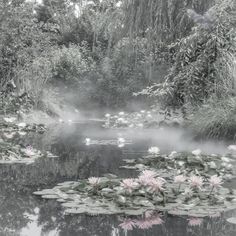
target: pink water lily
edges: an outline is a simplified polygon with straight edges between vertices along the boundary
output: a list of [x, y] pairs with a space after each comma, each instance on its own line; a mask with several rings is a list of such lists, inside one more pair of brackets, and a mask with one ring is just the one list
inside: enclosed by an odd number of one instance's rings
[[152, 179], [148, 184], [149, 190], [154, 193], [156, 193], [164, 190], [163, 186], [165, 182], [165, 180], [161, 178], [156, 178], [158, 179]]
[[152, 227], [153, 225], [152, 221], [148, 219], [140, 219], [142, 220], [137, 220], [135, 224], [139, 229], [148, 229]]
[[180, 184], [184, 183], [186, 181], [186, 177], [183, 175], [179, 175], [174, 177], [174, 182]]
[[199, 226], [203, 223], [203, 219], [199, 218], [192, 218], [188, 219], [188, 225], [191, 226]]
[[120, 227], [124, 230], [126, 231], [131, 230], [133, 230], [134, 226], [135, 228], [136, 222], [131, 219], [126, 219], [123, 223], [119, 224], [119, 228]]
[[155, 225], [160, 225], [164, 223], [164, 222], [160, 217], [158, 214], [157, 216], [153, 217], [150, 219], [152, 224]]
[[136, 179], [128, 178], [130, 179], [126, 179], [122, 180], [121, 187], [122, 187], [130, 193], [140, 185], [134, 180]]
[[157, 175], [158, 174], [154, 171], [149, 170], [146, 170], [142, 171], [138, 179], [139, 183], [144, 186], [147, 186]]
[[209, 181], [210, 185], [215, 188], [219, 187], [223, 184], [222, 179], [223, 178], [216, 176], [218, 175], [214, 175], [213, 177], [212, 175]]
[[190, 181], [190, 186], [194, 188], [199, 188], [200, 189], [202, 187], [203, 183], [203, 178], [199, 176], [192, 176], [191, 178], [190, 176], [189, 183]]

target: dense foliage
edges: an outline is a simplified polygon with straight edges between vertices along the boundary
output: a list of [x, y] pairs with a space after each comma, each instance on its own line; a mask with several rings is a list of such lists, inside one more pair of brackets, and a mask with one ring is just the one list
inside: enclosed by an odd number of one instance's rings
[[150, 0], [146, 1], [136, 0], [125, 0], [87, 1], [75, 0], [71, 1], [61, 0], [57, 1], [51, 0], [36, 1], [22, 0], [13, 1], [5, 0], [0, 3], [1, 18], [0, 63], [0, 71], [1, 95], [3, 99], [3, 105], [12, 96], [17, 97], [27, 94], [34, 106], [42, 108], [42, 103], [49, 97], [57, 96], [55, 100], [64, 100], [76, 106], [82, 107], [91, 104], [113, 108], [126, 106], [134, 98], [133, 94], [146, 94], [151, 101], [160, 103], [164, 106], [190, 107], [194, 110], [213, 96], [218, 100], [235, 96], [235, 57], [236, 45], [235, 38], [236, 12], [235, 0]]

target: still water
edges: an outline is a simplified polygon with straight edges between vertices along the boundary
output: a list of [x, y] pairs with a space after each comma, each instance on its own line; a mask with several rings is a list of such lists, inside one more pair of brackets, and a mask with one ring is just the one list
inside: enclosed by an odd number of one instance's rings
[[[106, 173], [113, 173], [123, 177], [128, 176], [135, 176], [135, 172], [119, 169], [122, 164], [122, 159], [127, 158], [137, 158], [146, 153], [147, 149], [151, 146], [158, 146], [164, 152], [191, 150], [199, 148], [208, 153], [225, 153], [227, 144], [220, 142], [197, 142], [192, 140], [190, 135], [180, 130], [168, 129], [139, 131], [111, 130], [101, 129], [99, 124], [93, 122], [88, 124], [54, 125], [44, 134], [28, 134], [24, 140], [19, 140], [16, 142], [34, 146], [42, 150], [47, 150], [59, 156], [58, 158], [42, 159], [37, 160], [34, 164], [28, 165], [19, 164], [11, 165], [0, 165], [0, 236], [7, 236], [121, 236], [125, 235], [132, 236], [146, 235], [151, 236], [157, 235], [164, 236], [236, 236], [236, 227], [227, 223], [224, 217], [218, 218], [206, 219], [201, 226], [190, 227], [186, 217], [177, 217], [163, 216], [164, 224], [143, 230], [136, 229], [126, 232], [118, 226], [121, 222], [121, 216], [88, 216], [84, 215], [74, 216], [65, 216], [60, 206], [55, 200], [45, 200], [31, 194], [38, 189], [49, 188], [60, 182], [93, 176], [101, 176]], [[125, 138], [128, 144], [123, 147], [117, 147], [116, 140], [120, 137]], [[95, 144], [87, 146], [84, 142], [86, 138], [90, 138]], [[226, 217], [233, 215], [235, 213], [229, 213]]]

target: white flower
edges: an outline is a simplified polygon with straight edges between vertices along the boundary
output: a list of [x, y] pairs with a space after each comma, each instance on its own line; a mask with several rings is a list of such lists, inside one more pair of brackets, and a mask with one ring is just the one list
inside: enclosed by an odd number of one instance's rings
[[111, 115], [107, 113], [105, 116], [106, 118], [110, 118]]
[[11, 132], [13, 133], [4, 133], [4, 136], [8, 139], [12, 139], [14, 137], [15, 133], [16, 132]]
[[125, 113], [123, 112], [119, 112], [118, 115], [120, 116], [124, 116]]
[[123, 118], [118, 118], [117, 121], [117, 123], [126, 123], [126, 120]]
[[85, 143], [88, 147], [91, 143], [91, 139], [90, 138], [86, 138], [85, 141]]
[[34, 149], [30, 146], [27, 146], [25, 150], [24, 151], [27, 156], [31, 156], [30, 157], [35, 155], [36, 153]]
[[183, 161], [178, 161], [177, 163], [180, 167], [184, 166], [185, 162]]
[[199, 149], [195, 149], [197, 150], [193, 150], [192, 153], [193, 155], [197, 156], [201, 154], [203, 152]]
[[60, 122], [58, 123], [63, 123], [63, 119], [60, 118], [58, 121]]
[[236, 151], [236, 145], [229, 145], [228, 148], [228, 150], [232, 151]]
[[148, 149], [148, 153], [151, 154], [159, 154], [160, 153], [160, 149], [157, 147], [152, 147]]
[[16, 119], [15, 117], [11, 117], [9, 118], [3, 118], [4, 120], [5, 121], [9, 123], [12, 123], [17, 120]]
[[222, 178], [221, 178], [216, 175], [213, 176], [212, 175], [209, 181], [210, 185], [213, 187], [220, 187], [222, 183]]
[[171, 158], [175, 158], [177, 154], [177, 152], [176, 151], [172, 151], [169, 156]]
[[22, 136], [26, 135], [26, 132], [21, 131], [17, 132], [20, 133], [18, 134]]
[[143, 113], [147, 112], [144, 110], [139, 111], [142, 113]]
[[22, 123], [24, 122], [17, 124], [19, 128], [20, 127], [22, 128], [26, 127], [26, 123]]
[[152, 118], [152, 116], [153, 115], [149, 114], [148, 113], [147, 118]]
[[92, 177], [88, 178], [88, 181], [90, 185], [94, 187], [95, 186], [99, 185], [99, 184], [101, 180], [99, 177]]

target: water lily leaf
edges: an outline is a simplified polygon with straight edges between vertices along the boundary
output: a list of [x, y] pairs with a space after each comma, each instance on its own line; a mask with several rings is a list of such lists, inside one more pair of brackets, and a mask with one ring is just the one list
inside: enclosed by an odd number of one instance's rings
[[57, 195], [43, 195], [42, 198], [49, 199], [57, 199], [60, 197]]
[[232, 218], [228, 218], [227, 221], [228, 222], [232, 224], [236, 224], [236, 217], [230, 217]]

